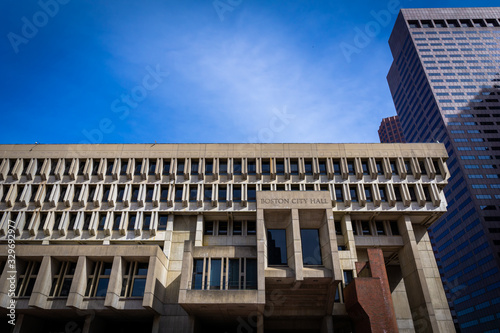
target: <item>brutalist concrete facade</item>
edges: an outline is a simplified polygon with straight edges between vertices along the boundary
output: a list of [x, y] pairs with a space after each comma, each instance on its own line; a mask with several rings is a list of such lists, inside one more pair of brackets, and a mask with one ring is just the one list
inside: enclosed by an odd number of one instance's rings
[[500, 7], [484, 8], [459, 8], [403, 9], [398, 17], [389, 42], [394, 59], [387, 78], [405, 137], [407, 142], [443, 142], [450, 157], [448, 164], [451, 174], [450, 183], [445, 192], [449, 204], [448, 213], [430, 228], [430, 232], [446, 291], [456, 323], [465, 332], [499, 332], [500, 322], [500, 223], [500, 136], [499, 132], [500, 118]]
[[[373, 332], [454, 332], [454, 327], [426, 229], [447, 211], [444, 190], [449, 176], [446, 150], [442, 144], [132, 144], [124, 145], [0, 145], [0, 306], [2, 331], [21, 332], [216, 332], [352, 332], [354, 327], [364, 327]], [[8, 324], [9, 314], [15, 314], [15, 326]], [[15, 310], [9, 309], [12, 300], [16, 302]]]

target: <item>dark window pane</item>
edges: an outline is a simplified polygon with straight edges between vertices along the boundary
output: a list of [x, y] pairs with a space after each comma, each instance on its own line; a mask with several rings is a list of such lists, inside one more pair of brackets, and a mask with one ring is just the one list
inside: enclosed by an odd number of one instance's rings
[[242, 164], [241, 160], [237, 160], [235, 159], [233, 163], [233, 173], [236, 175], [240, 175], [242, 171]]
[[247, 257], [246, 262], [246, 289], [257, 289], [257, 263], [256, 259], [248, 259]]
[[251, 202], [255, 202], [256, 200], [256, 189], [253, 187], [248, 187], [247, 196], [247, 201]]
[[333, 162], [334, 172], [334, 174], [338, 175], [342, 174], [341, 173], [340, 163], [338, 162]]
[[256, 222], [254, 221], [247, 221], [247, 235], [255, 235], [256, 233]]
[[159, 217], [158, 224], [158, 230], [166, 230], [168, 220], [168, 216], [164, 215], [160, 215]]
[[144, 215], [143, 224], [143, 228], [141, 229], [146, 230], [150, 230], [151, 215]]
[[221, 285], [220, 286], [221, 274], [221, 259], [211, 259], [211, 264], [210, 285], [210, 289], [220, 289]]
[[312, 165], [312, 161], [305, 161], [304, 165], [305, 167], [305, 174], [308, 175], [312, 175], [313, 171]]
[[95, 296], [98, 297], [105, 297], [106, 295], [109, 282], [109, 278], [100, 278], [97, 285], [96, 289], [96, 293]]
[[287, 258], [286, 235], [286, 229], [268, 229], [267, 231], [268, 265], [287, 265]]
[[369, 226], [369, 222], [367, 221], [363, 221], [361, 222], [362, 230], [362, 234], [365, 235], [371, 235], [370, 227]]
[[400, 235], [400, 232], [398, 227], [398, 223], [395, 221], [391, 221], [390, 224], [391, 230], [393, 235]]
[[301, 237], [303, 260], [303, 265], [321, 265], [322, 263], [321, 252], [320, 248], [319, 235], [319, 229], [301, 229]]
[[343, 196], [342, 189], [337, 187], [335, 188], [336, 200], [338, 202], [342, 202], [344, 201]]
[[185, 174], [184, 173], [184, 169], [185, 163], [184, 165], [184, 160], [178, 160], [177, 163], [177, 169], [176, 174], [179, 175]]
[[296, 161], [291, 161], [290, 164], [290, 173], [293, 175], [298, 175], [298, 162]]
[[228, 224], [227, 221], [219, 221], [219, 226], [218, 235], [227, 235], [227, 228]]
[[197, 161], [191, 161], [191, 173], [192, 175], [196, 175], [200, 172], [198, 170], [199, 168], [199, 162]]
[[213, 235], [213, 221], [205, 221], [204, 226], [204, 234], [207, 235]]
[[226, 201], [227, 197], [227, 191], [226, 187], [224, 187], [220, 186], [219, 189], [219, 198], [218, 196], [219, 201]]
[[191, 289], [201, 290], [202, 288], [203, 267], [203, 259], [194, 259], [193, 268], [193, 273], [192, 284]]
[[237, 202], [241, 201], [241, 187], [237, 186], [236, 185], [233, 189], [233, 201]]
[[239, 289], [239, 259], [229, 259], [228, 289]]
[[270, 161], [267, 159], [263, 160], [262, 161], [262, 174], [265, 175], [269, 175], [270, 173]]
[[219, 163], [219, 174], [224, 175], [228, 174], [227, 173], [227, 161], [223, 160], [220, 160]]
[[163, 163], [163, 168], [162, 175], [169, 175], [170, 173], [170, 161], [168, 160], [169, 161], [164, 160]]
[[210, 187], [205, 187], [204, 192], [204, 201], [211, 201], [212, 199], [212, 188]]
[[176, 202], [180, 202], [182, 201], [183, 189], [182, 187], [176, 187], [175, 190], [175, 200]]
[[190, 189], [189, 201], [192, 202], [196, 202], [197, 198], [197, 186], [191, 186]]
[[233, 221], [233, 235], [242, 235], [242, 222], [240, 221]]
[[208, 175], [212, 175], [213, 173], [213, 161], [206, 160], [205, 165], [205, 174]]
[[350, 191], [351, 199], [352, 202], [357, 202], [358, 200], [357, 192], [355, 187], [350, 187]]
[[141, 297], [144, 295], [146, 280], [145, 278], [135, 278], [132, 287], [132, 291], [131, 296], [134, 297]]
[[381, 199], [382, 202], [386, 202], [387, 201], [385, 188], [381, 186], [379, 186], [379, 190]]
[[383, 222], [380, 221], [376, 221], [375, 223], [378, 236], [379, 235], [385, 235], [385, 231], [383, 226]]
[[163, 202], [167, 202], [168, 198], [168, 188], [165, 187], [161, 189], [161, 194], [160, 201]]
[[280, 160], [282, 161], [276, 161], [276, 174], [283, 175], [284, 173], [284, 161]]
[[151, 162], [149, 165], [149, 170], [148, 174], [150, 175], [154, 175], [156, 170], [156, 162]]
[[247, 163], [247, 168], [248, 174], [255, 174], [256, 172], [256, 162], [253, 160], [248, 160]]

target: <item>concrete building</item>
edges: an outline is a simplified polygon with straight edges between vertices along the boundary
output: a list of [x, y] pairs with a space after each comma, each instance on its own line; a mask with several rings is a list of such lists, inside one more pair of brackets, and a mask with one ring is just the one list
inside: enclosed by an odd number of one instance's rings
[[405, 139], [400, 123], [399, 118], [396, 114], [396, 116], [387, 117], [382, 119], [378, 132], [381, 143], [406, 143]]
[[404, 9], [399, 14], [389, 41], [394, 60], [387, 78], [405, 137], [408, 142], [443, 142], [450, 157], [448, 161], [451, 177], [445, 192], [449, 204], [447, 213], [429, 229], [447, 294], [456, 322], [464, 332], [499, 332], [500, 322], [500, 173], [500, 95], [500, 8], [486, 8]]
[[[441, 144], [131, 144], [123, 145], [0, 145], [0, 307], [2, 332], [290, 332], [423, 332], [454, 332], [454, 327], [427, 230], [447, 210], [444, 189], [449, 177], [446, 148]], [[9, 314], [15, 316], [15, 326], [8, 325]], [[15, 309], [10, 309], [11, 300], [16, 301]]]

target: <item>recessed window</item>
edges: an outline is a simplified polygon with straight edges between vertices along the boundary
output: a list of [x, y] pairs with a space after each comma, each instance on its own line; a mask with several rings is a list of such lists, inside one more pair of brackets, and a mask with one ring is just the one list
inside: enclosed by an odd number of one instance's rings
[[125, 191], [125, 187], [124, 186], [120, 186], [118, 187], [117, 202], [122, 202], [123, 200]]
[[364, 160], [361, 162], [362, 166], [363, 175], [368, 175], [369, 173], [368, 162], [365, 160]]
[[212, 175], [213, 173], [213, 160], [209, 160], [208, 158], [205, 162], [205, 174], [208, 175]]
[[106, 213], [102, 212], [101, 214], [100, 212], [100, 216], [97, 230], [102, 230], [100, 231], [104, 230], [104, 229], [106, 222]]
[[163, 186], [161, 187], [160, 198], [160, 202], [167, 202], [168, 200], [168, 186]]
[[192, 202], [196, 202], [197, 200], [197, 187], [196, 185], [188, 187], [190, 191], [189, 194], [189, 201]]
[[123, 297], [143, 297], [145, 290], [148, 268], [148, 264], [140, 262], [126, 262], [124, 272], [122, 283], [122, 287], [121, 294], [119, 294]]
[[334, 173], [336, 175], [340, 175], [341, 173], [340, 163], [338, 161], [334, 161], [333, 163]]
[[88, 297], [105, 297], [107, 292], [112, 267], [112, 263], [108, 262], [104, 262], [100, 261], [95, 263], [93, 267], [88, 276], [87, 282], [86, 295]]
[[250, 202], [255, 202], [256, 200], [256, 190], [255, 186], [250, 186], [249, 184], [247, 191], [247, 201]]
[[383, 223], [382, 221], [376, 221], [375, 224], [377, 235], [386, 235]]
[[247, 170], [248, 174], [253, 175], [257, 174], [256, 173], [256, 164], [255, 160], [248, 160], [247, 163]]
[[110, 186], [108, 185], [109, 186], [104, 186], [103, 193], [102, 202], [108, 202], [110, 190]]
[[256, 235], [256, 221], [247, 221], [247, 235]]
[[370, 187], [368, 187], [370, 185], [366, 185], [368, 186], [366, 187], [365, 188], [365, 192], [366, 200], [367, 202], [371, 202], [373, 201], [372, 192]]
[[379, 191], [381, 199], [381, 202], [385, 202], [387, 201], [386, 190], [384, 186], [380, 185], [379, 186]]
[[151, 224], [151, 215], [149, 212], [148, 214], [144, 214], [143, 219], [143, 223], [142, 230], [146, 231], [149, 230], [150, 230]]
[[108, 158], [107, 163], [106, 175], [112, 175], [113, 170], [114, 166], [114, 160], [109, 159]]
[[123, 160], [121, 164], [120, 175], [126, 175], [128, 166], [128, 161], [124, 160]]
[[342, 188], [338, 186], [335, 187], [336, 202], [343, 202], [344, 200], [342, 190]]
[[185, 162], [183, 159], [178, 159], [177, 162], [177, 167], [176, 174], [178, 175], [182, 175], [184, 174]]
[[226, 221], [219, 221], [218, 224], [218, 235], [221, 236], [226, 236], [228, 233], [228, 222]]
[[268, 159], [262, 159], [262, 174], [265, 175], [269, 175], [270, 173], [270, 160]]
[[175, 200], [176, 202], [180, 202], [182, 201], [183, 193], [183, 186], [181, 185], [175, 187]]
[[16, 293], [17, 297], [27, 297], [31, 296], [38, 272], [39, 272], [40, 264], [38, 261], [26, 261], [22, 267], [19, 263], [17, 267], [19, 276], [16, 287]]
[[163, 160], [163, 166], [162, 175], [169, 175], [170, 173], [170, 160]]
[[354, 186], [350, 186], [349, 189], [351, 197], [351, 201], [353, 202], [357, 202], [358, 201], [358, 197], [356, 187]]
[[204, 190], [204, 201], [211, 201], [212, 199], [212, 187], [210, 186], [205, 185]]
[[191, 174], [194, 175], [198, 175], [199, 171], [199, 164], [198, 160], [192, 160], [191, 163]]
[[303, 262], [304, 266], [315, 265], [322, 265], [321, 250], [319, 239], [319, 229], [301, 229], [301, 240], [302, 248]]
[[299, 171], [298, 165], [298, 161], [296, 160], [291, 160], [290, 163], [290, 171], [291, 175], [298, 175]]
[[376, 161], [375, 165], [376, 163], [377, 174], [379, 175], [383, 175], [383, 171], [382, 162], [380, 161]]
[[324, 160], [319, 160], [318, 167], [319, 165], [319, 171], [321, 175], [326, 175], [327, 173], [326, 161]]
[[393, 235], [400, 235], [400, 233], [397, 221], [390, 221], [390, 226], [392, 234]]
[[139, 191], [139, 186], [132, 186], [132, 189], [131, 202], [136, 202], [138, 201]]
[[304, 163], [305, 170], [305, 174], [308, 175], [312, 175], [313, 173], [312, 161], [308, 160], [307, 159]]
[[237, 175], [241, 175], [242, 173], [242, 163], [241, 159], [234, 159], [233, 162], [233, 174]]
[[58, 267], [52, 281], [51, 289], [49, 295], [53, 297], [68, 297], [74, 275], [76, 268], [76, 263], [68, 261], [58, 262]]
[[148, 175], [155, 175], [156, 170], [156, 166], [157, 166], [155, 161], [151, 161], [149, 164], [149, 168]]
[[214, 234], [214, 222], [212, 221], [205, 221], [204, 224], [204, 235], [213, 236]]
[[168, 221], [168, 215], [166, 215], [161, 214], [158, 218], [158, 228], [156, 228], [160, 231], [166, 230]]
[[227, 199], [227, 187], [225, 186], [219, 185], [219, 196], [218, 198], [220, 202], [225, 202]]
[[221, 160], [223, 159], [219, 160], [219, 174], [224, 175], [226, 175], [228, 170], [227, 160]]
[[242, 235], [242, 221], [233, 221], [233, 235]]
[[355, 170], [354, 163], [353, 161], [349, 161], [347, 162], [348, 170], [349, 175], [353, 175], [355, 174]]
[[268, 265], [287, 265], [287, 258], [286, 235], [286, 229], [267, 229], [267, 247]]
[[115, 215], [113, 223], [113, 230], [119, 230], [121, 222], [121, 214], [117, 213], [115, 213]]

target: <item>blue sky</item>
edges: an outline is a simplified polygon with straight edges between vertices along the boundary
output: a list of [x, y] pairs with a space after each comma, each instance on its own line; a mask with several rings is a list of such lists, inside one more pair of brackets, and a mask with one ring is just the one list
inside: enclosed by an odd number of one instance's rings
[[[385, 77], [393, 60], [387, 42], [397, 15], [391, 12], [391, 8], [499, 6], [500, 1], [466, 0], [312, 1], [259, 1], [255, 0], [157, 1], [3, 0], [0, 5], [0, 108], [2, 123], [0, 143], [157, 143], [306, 142], [378, 142], [378, 128], [381, 118], [396, 114]], [[355, 37], [369, 25], [376, 29], [355, 52], [342, 51], [349, 45], [355, 47]]]

